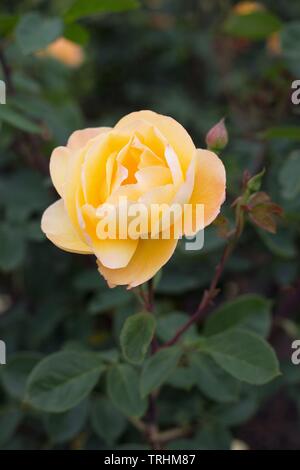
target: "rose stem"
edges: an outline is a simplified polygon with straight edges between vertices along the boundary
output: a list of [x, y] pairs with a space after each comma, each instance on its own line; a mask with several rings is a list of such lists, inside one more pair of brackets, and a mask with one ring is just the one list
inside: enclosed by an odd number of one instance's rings
[[207, 308], [218, 293], [217, 286], [226, 264], [226, 262], [232, 253], [242, 233], [244, 225], [244, 218], [243, 199], [241, 202], [237, 204], [236, 211], [236, 226], [231, 234], [231, 238], [224, 250], [219, 264], [216, 267], [214, 276], [210, 284], [209, 289], [204, 291], [202, 298], [196, 310], [185, 324], [182, 325], [171, 339], [163, 344], [160, 348], [169, 347], [177, 343], [177, 342], [185, 332], [189, 329], [191, 325], [199, 321], [205, 313]]

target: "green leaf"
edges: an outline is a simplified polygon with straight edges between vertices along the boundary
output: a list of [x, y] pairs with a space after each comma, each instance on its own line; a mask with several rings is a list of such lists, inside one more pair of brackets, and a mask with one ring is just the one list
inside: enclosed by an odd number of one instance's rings
[[84, 293], [88, 292], [93, 293], [91, 292], [102, 290], [106, 290], [107, 286], [106, 282], [102, 276], [101, 276], [97, 270], [89, 268], [90, 269], [82, 269], [78, 272], [76, 272], [74, 280], [71, 285], [77, 290]]
[[276, 234], [272, 234], [263, 230], [256, 228], [257, 232], [262, 240], [266, 246], [274, 255], [286, 260], [293, 259], [297, 256], [297, 250], [293, 235], [286, 230], [288, 229], [281, 227], [283, 228], [278, 228]]
[[1, 14], [0, 17], [0, 32], [2, 37], [6, 36], [12, 32], [15, 27], [17, 23], [19, 18], [17, 15]]
[[26, 398], [29, 403], [34, 407], [44, 411], [56, 413], [64, 412], [74, 407], [90, 393], [98, 381], [101, 374], [105, 368], [97, 355], [89, 353], [74, 351], [62, 351], [51, 355], [41, 361], [33, 370], [29, 377], [27, 385]]
[[[182, 312], [171, 312], [173, 313], [168, 313], [158, 319], [157, 324], [157, 334], [159, 338], [164, 342], [169, 341], [175, 334], [180, 327], [188, 321], [189, 317], [188, 315]], [[195, 325], [192, 325], [190, 329], [183, 334], [182, 339], [191, 339], [197, 337], [197, 329]]]
[[147, 405], [146, 400], [141, 397], [139, 386], [139, 378], [137, 372], [132, 366], [125, 364], [119, 364], [109, 368], [107, 376], [107, 386], [108, 394], [115, 406], [121, 410], [125, 414], [129, 416], [142, 416], [145, 412]]
[[228, 429], [221, 424], [216, 422], [214, 422], [204, 427], [195, 435], [194, 440], [197, 444], [196, 450], [229, 450], [232, 441], [232, 437]]
[[300, 151], [294, 150], [284, 162], [279, 173], [279, 182], [281, 186], [281, 190], [282, 196], [286, 199], [291, 200], [296, 198], [300, 193], [300, 180], [299, 176], [300, 172]]
[[239, 391], [238, 382], [230, 375], [222, 369], [208, 356], [198, 353], [193, 353], [190, 357], [190, 365], [191, 373], [197, 386], [206, 397], [215, 401], [223, 403], [230, 402], [237, 400]]
[[11, 357], [5, 367], [0, 369], [1, 375], [0, 375], [3, 385], [6, 390], [12, 397], [20, 400], [24, 399], [26, 383], [28, 377], [33, 368], [37, 363], [40, 359], [40, 354], [36, 353], [25, 352], [23, 353], [18, 353]]
[[140, 364], [144, 359], [154, 334], [156, 323], [154, 316], [148, 313], [138, 313], [127, 318], [121, 332], [120, 339], [121, 348], [125, 359], [132, 363]]
[[278, 127], [273, 127], [266, 130], [262, 135], [265, 138], [269, 140], [278, 139], [296, 140], [296, 141], [300, 140], [300, 127], [298, 126], [276, 126]]
[[16, 27], [15, 33], [16, 35], [16, 41], [24, 55], [25, 54], [29, 54], [42, 49], [63, 34], [63, 21], [59, 18], [53, 17], [51, 18], [43, 16], [39, 13], [35, 12], [31, 12], [23, 15]]
[[141, 390], [142, 396], [146, 396], [165, 382], [172, 373], [176, 367], [180, 358], [182, 351], [178, 347], [175, 346], [163, 349], [147, 359], [144, 365], [141, 376]]
[[12, 408], [2, 408], [0, 411], [0, 424], [1, 422], [0, 431], [0, 446], [2, 446], [11, 439], [16, 430], [16, 429], [20, 422], [22, 417], [22, 413], [18, 409]]
[[285, 24], [282, 29], [280, 37], [281, 41], [281, 45], [283, 56], [285, 60], [290, 71], [296, 75], [300, 73], [299, 62], [299, 57], [300, 49], [299, 45], [300, 37], [300, 21], [292, 21]]
[[232, 437], [228, 430], [221, 424], [217, 422], [211, 422], [213, 423], [208, 423], [198, 432], [196, 434], [193, 438], [189, 439], [178, 439], [173, 441], [169, 443], [168, 448], [170, 450], [183, 450], [181, 449], [190, 450], [229, 450], [232, 441]]
[[204, 330], [204, 334], [208, 336], [222, 332], [234, 326], [241, 326], [244, 328], [249, 328], [255, 332], [263, 336], [267, 336], [269, 332], [271, 319], [270, 316], [271, 302], [268, 300], [258, 295], [252, 294], [244, 295], [232, 301], [225, 303], [209, 316], [205, 324]]
[[201, 283], [201, 278], [199, 281], [199, 276], [192, 273], [181, 273], [177, 271], [168, 271], [168, 270], [162, 273], [162, 277], [156, 290], [159, 293], [169, 295], [179, 295], [197, 288]]
[[260, 385], [268, 382], [280, 374], [279, 370], [278, 361], [274, 352], [267, 342], [257, 335], [241, 329], [230, 329], [222, 333], [212, 336], [201, 342], [201, 349], [210, 355], [219, 366], [238, 380], [247, 382], [256, 385]]
[[85, 2], [81, 0], [76, 0], [70, 8], [65, 15], [65, 21], [70, 22], [78, 19], [84, 17], [96, 14], [107, 12], [118, 12], [130, 10], [138, 8], [139, 4], [138, 0], [90, 0]]
[[[43, 210], [50, 203], [49, 192], [45, 185], [43, 180], [37, 172], [27, 169], [21, 169], [9, 175], [6, 175], [5, 179], [0, 180], [0, 203], [4, 205], [7, 217], [13, 224], [13, 230], [16, 231], [16, 222], [19, 221], [23, 222], [32, 215]], [[13, 199], [11, 196], [13, 194]]]
[[178, 366], [173, 372], [173, 374], [167, 379], [167, 383], [173, 387], [185, 390], [190, 390], [195, 383], [195, 377], [193, 371], [191, 367]]
[[36, 124], [28, 118], [8, 105], [9, 104], [5, 104], [0, 106], [0, 121], [3, 121], [16, 128], [30, 133], [41, 133], [42, 130], [41, 127]]
[[278, 17], [271, 13], [267, 11], [258, 11], [245, 15], [231, 14], [227, 19], [224, 25], [224, 31], [228, 34], [235, 37], [240, 37], [249, 39], [254, 40], [258, 40], [265, 39], [273, 33], [279, 30], [281, 26], [281, 22]]
[[259, 406], [259, 402], [255, 394], [252, 394], [238, 401], [238, 402], [233, 404], [223, 405], [219, 405], [219, 409], [216, 409], [216, 413], [218, 417], [218, 420], [225, 424], [227, 426], [237, 426], [249, 420], [256, 412]]
[[89, 40], [90, 35], [88, 30], [80, 25], [75, 23], [73, 23], [65, 26], [64, 33], [64, 37], [70, 40], [83, 46], [86, 45]]
[[93, 428], [96, 434], [102, 439], [109, 445], [114, 444], [123, 432], [126, 426], [126, 420], [125, 418], [112, 403], [111, 401], [104, 397], [101, 397], [96, 399], [92, 407], [91, 414], [91, 420]]
[[131, 297], [130, 293], [122, 287], [118, 287], [120, 288], [111, 289], [104, 291], [98, 293], [91, 301], [88, 307], [88, 311], [91, 315], [95, 315], [103, 313], [116, 308], [130, 301]]
[[13, 270], [17, 268], [23, 262], [25, 254], [25, 249], [24, 240], [21, 233], [16, 230], [11, 226], [7, 224], [3, 224], [0, 228], [0, 269], [8, 272]]
[[45, 421], [45, 425], [46, 431], [50, 438], [53, 443], [62, 443], [67, 441], [73, 438], [80, 432], [86, 420], [88, 408], [86, 399], [78, 405], [72, 409], [64, 413], [60, 413], [50, 414], [46, 416]]

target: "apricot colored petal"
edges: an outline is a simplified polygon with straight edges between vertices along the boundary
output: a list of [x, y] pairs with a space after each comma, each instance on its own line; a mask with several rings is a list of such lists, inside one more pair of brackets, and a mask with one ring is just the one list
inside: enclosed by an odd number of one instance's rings
[[[137, 202], [142, 194], [142, 190], [138, 184], [124, 184], [126, 185], [122, 185], [111, 194], [106, 201], [107, 202], [105, 203], [118, 205], [119, 204], [121, 199], [125, 200], [126, 198], [128, 202]], [[101, 204], [99, 207], [101, 208]]]
[[185, 179], [181, 185], [179, 187], [174, 198], [173, 203], [183, 204], [187, 203], [190, 199], [193, 192], [195, 181], [196, 161], [196, 155], [195, 153], [193, 157], [189, 166], [186, 173]]
[[143, 192], [144, 191], [147, 191], [153, 187], [162, 186], [166, 184], [172, 184], [172, 177], [171, 173], [169, 169], [165, 167], [156, 165], [158, 166], [149, 166], [139, 170], [135, 174], [136, 179]]
[[163, 186], [155, 187], [151, 189], [145, 193], [140, 197], [138, 202], [142, 202], [141, 203], [150, 205], [151, 204], [167, 204], [171, 203], [174, 197], [175, 193], [175, 188], [173, 184], [168, 184]]
[[[225, 199], [226, 181], [226, 175], [224, 165], [218, 156], [214, 153], [210, 151], [201, 149], [197, 149], [196, 157], [197, 157], [194, 189], [189, 203], [193, 205], [193, 224], [189, 228], [185, 227], [185, 235], [192, 235], [201, 229], [212, 223], [220, 211], [220, 208]], [[195, 224], [196, 204], [204, 204], [204, 223], [202, 222]]]
[[163, 135], [174, 150], [180, 161], [184, 174], [196, 149], [192, 140], [188, 133], [184, 128], [184, 127], [171, 117], [158, 114], [148, 110], [142, 110], [144, 111], [134, 112], [124, 117], [116, 124], [115, 128], [120, 129], [125, 126], [130, 124], [132, 122], [139, 120], [144, 120], [154, 125]]
[[92, 141], [86, 154], [83, 162], [81, 175], [82, 185], [87, 203], [94, 205], [96, 207], [106, 199], [108, 195], [108, 189], [106, 179], [106, 165], [110, 155], [118, 151], [128, 143], [128, 136], [118, 135], [111, 133], [105, 135], [103, 134], [98, 138]]
[[138, 245], [138, 239], [134, 240], [129, 238], [124, 240], [113, 239], [109, 239], [93, 241], [93, 250], [96, 256], [100, 262], [105, 268], [114, 269], [124, 268], [127, 266], [135, 252]]
[[128, 169], [125, 167], [119, 162], [117, 162], [117, 168], [116, 173], [114, 179], [112, 183], [111, 189], [111, 193], [115, 192], [116, 190], [120, 188], [121, 184], [128, 178]]
[[105, 267], [102, 263], [98, 261], [98, 265], [99, 271], [107, 281], [110, 287], [118, 285], [128, 285], [128, 288], [133, 288], [145, 282], [153, 277], [162, 266], [166, 264], [173, 254], [175, 250], [178, 240], [176, 239], [140, 239], [136, 250], [130, 262], [125, 268], [117, 269], [110, 269]]
[[67, 147], [71, 150], [77, 150], [85, 146], [85, 145], [89, 140], [94, 138], [103, 133], [107, 133], [112, 129], [109, 127], [99, 127], [97, 128], [89, 128], [78, 130], [72, 133], [69, 139], [68, 138]]
[[141, 154], [139, 163], [138, 168], [139, 169], [147, 168], [149, 166], [154, 166], [158, 165], [159, 166], [164, 165], [164, 161], [159, 157], [150, 149], [146, 147], [145, 147]]
[[67, 169], [68, 163], [68, 159], [70, 158], [71, 154], [70, 150], [67, 147], [61, 146], [54, 149], [51, 155], [50, 162], [50, 173], [53, 184], [56, 190], [61, 197], [63, 196], [63, 188], [66, 176]]
[[84, 254], [88, 254], [92, 253], [88, 245], [86, 244], [80, 239], [71, 223], [67, 213], [65, 209], [63, 200], [60, 199], [47, 208], [42, 217], [41, 226], [42, 230], [50, 241], [51, 240], [58, 247], [66, 251]]
[[183, 180], [183, 176], [181, 166], [178, 157], [171, 146], [167, 145], [165, 152], [165, 157], [169, 167], [172, 174], [173, 182], [175, 186], [177, 186], [181, 184]]

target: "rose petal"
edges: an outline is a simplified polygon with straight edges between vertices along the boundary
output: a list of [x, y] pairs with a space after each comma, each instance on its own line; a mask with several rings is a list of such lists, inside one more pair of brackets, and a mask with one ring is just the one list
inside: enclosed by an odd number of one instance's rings
[[142, 190], [143, 191], [147, 191], [154, 187], [161, 186], [172, 183], [172, 177], [171, 173], [169, 169], [165, 167], [156, 165], [158, 166], [149, 166], [144, 168], [137, 171], [135, 175], [138, 183]]
[[84, 254], [91, 254], [92, 252], [88, 245], [83, 242], [79, 237], [76, 231], [72, 225], [64, 206], [63, 200], [60, 199], [47, 208], [42, 217], [41, 226], [42, 230], [48, 238], [58, 247], [66, 251]]
[[134, 255], [129, 263], [127, 267], [119, 269], [111, 269], [107, 268], [98, 261], [98, 267], [100, 272], [111, 287], [118, 285], [128, 285], [128, 288], [133, 288], [145, 282], [153, 277], [156, 273], [170, 258], [174, 252], [178, 241], [177, 239], [149, 239], [147, 240], [140, 240]]
[[86, 202], [91, 204], [96, 207], [106, 199], [108, 195], [108, 190], [106, 182], [106, 164], [110, 155], [118, 151], [128, 143], [128, 136], [112, 134], [112, 132], [100, 138], [91, 142], [94, 142], [86, 152], [83, 162], [81, 176]]
[[67, 147], [71, 150], [77, 150], [85, 146], [85, 145], [89, 140], [94, 138], [103, 133], [107, 133], [112, 129], [109, 127], [99, 127], [97, 128], [89, 128], [78, 130], [72, 133], [68, 140]]
[[97, 241], [93, 240], [93, 250], [96, 256], [102, 265], [107, 268], [113, 269], [124, 268], [127, 266], [135, 252], [138, 245], [138, 239], [134, 240], [129, 238], [125, 240], [112, 239], [98, 240]]
[[183, 180], [183, 176], [181, 166], [178, 157], [170, 145], [167, 145], [166, 148], [165, 153], [165, 157], [169, 167], [172, 174], [173, 182], [175, 186], [179, 186], [182, 182]]
[[61, 146], [54, 149], [51, 155], [50, 162], [50, 173], [53, 184], [56, 190], [61, 197], [63, 196], [63, 189], [66, 176], [67, 169], [68, 163], [68, 159], [70, 158], [71, 154], [70, 150], [67, 147]]
[[[225, 199], [226, 181], [226, 175], [224, 165], [218, 156], [214, 153], [210, 151], [202, 149], [197, 149], [196, 156], [197, 160], [196, 165], [195, 183], [193, 192], [190, 199], [189, 203], [193, 205], [193, 222], [189, 227], [185, 226], [185, 235], [193, 235], [199, 230], [210, 224], [217, 216], [220, 210], [220, 208]], [[204, 204], [204, 225], [200, 220], [196, 227], [196, 204]]]
[[144, 120], [154, 125], [161, 132], [178, 156], [180, 161], [183, 172], [185, 173], [188, 167], [192, 157], [196, 149], [191, 138], [182, 125], [172, 118], [168, 116], [164, 116], [148, 110], [142, 110], [144, 111], [134, 112], [124, 117], [116, 124], [115, 129], [119, 129], [137, 120]]

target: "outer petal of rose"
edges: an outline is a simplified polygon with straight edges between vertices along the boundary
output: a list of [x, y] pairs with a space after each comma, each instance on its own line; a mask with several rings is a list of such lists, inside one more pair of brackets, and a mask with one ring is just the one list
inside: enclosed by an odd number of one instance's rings
[[125, 268], [129, 263], [135, 252], [138, 245], [138, 239], [134, 240], [129, 238], [123, 240], [113, 239], [93, 240], [92, 244], [94, 253], [100, 262], [104, 267], [112, 269]]
[[120, 269], [109, 269], [105, 267], [98, 261], [98, 267], [100, 272], [107, 281], [110, 287], [113, 287], [117, 285], [128, 285], [128, 288], [133, 288], [145, 282], [153, 277], [156, 273], [171, 257], [176, 247], [178, 240], [176, 239], [140, 239], [135, 253], [127, 267]]
[[70, 150], [67, 147], [61, 146], [54, 149], [51, 155], [50, 162], [50, 173], [53, 184], [56, 190], [61, 197], [63, 196], [63, 187], [66, 175], [68, 160], [71, 154]]
[[84, 254], [91, 254], [92, 252], [89, 246], [82, 241], [78, 236], [70, 221], [70, 220], [64, 206], [63, 200], [60, 199], [47, 208], [42, 217], [41, 226], [42, 230], [50, 241], [51, 240], [58, 247], [66, 251]]
[[[199, 230], [207, 226], [216, 218], [225, 199], [226, 181], [226, 175], [224, 165], [218, 156], [214, 153], [210, 151], [201, 149], [197, 149], [196, 157], [197, 157], [195, 180], [194, 189], [189, 203], [193, 205], [193, 223], [185, 226], [185, 235], [193, 235]], [[204, 221], [199, 221], [198, 225], [195, 224], [196, 214], [196, 204], [204, 204]]]
[[116, 124], [115, 128], [119, 129], [137, 120], [144, 120], [154, 125], [161, 132], [178, 156], [182, 166], [183, 171], [185, 172], [195, 151], [194, 143], [184, 127], [171, 117], [158, 114], [148, 110], [142, 110], [144, 111], [134, 112], [124, 117]]
[[89, 128], [78, 130], [72, 133], [68, 140], [67, 145], [67, 147], [71, 150], [77, 150], [83, 147], [88, 141], [88, 140], [92, 139], [96, 137], [101, 133], [105, 133], [111, 130], [111, 128], [109, 127], [99, 127], [97, 128]]
[[[81, 163], [83, 159], [81, 156], [81, 152], [77, 152], [77, 150], [84, 146], [89, 140], [110, 130], [110, 128], [100, 127], [102, 128], [90, 128], [74, 132], [69, 139], [67, 147], [59, 147], [54, 150], [51, 156], [50, 163], [50, 172], [53, 183], [60, 196], [64, 197], [64, 184], [68, 178], [69, 168], [74, 168], [74, 163], [79, 162], [78, 153], [80, 157], [80, 160], [78, 168], [81, 168]], [[78, 179], [80, 183], [80, 175]], [[72, 193], [76, 192], [75, 189]]]

